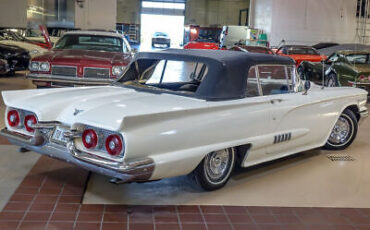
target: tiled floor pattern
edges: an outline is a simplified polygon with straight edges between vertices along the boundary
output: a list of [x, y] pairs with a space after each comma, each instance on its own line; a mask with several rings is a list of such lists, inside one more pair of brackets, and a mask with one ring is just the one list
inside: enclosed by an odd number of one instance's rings
[[370, 209], [344, 209], [322, 208], [295, 208], [261, 207], [211, 206], [138, 206], [81, 204], [88, 172], [78, 168], [56, 160], [42, 157], [35, 165], [16, 191], [0, 215], [0, 230], [128, 230], [231, 230], [266, 229], [270, 230], [279, 229], [322, 229], [335, 230], [356, 229], [361, 230], [370, 229]]

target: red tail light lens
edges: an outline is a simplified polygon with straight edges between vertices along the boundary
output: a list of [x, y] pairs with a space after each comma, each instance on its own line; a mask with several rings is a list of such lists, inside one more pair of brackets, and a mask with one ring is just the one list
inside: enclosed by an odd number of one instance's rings
[[365, 76], [363, 75], [362, 74], [359, 78], [360, 81], [364, 81], [365, 80]]
[[111, 135], [107, 137], [105, 144], [106, 149], [110, 155], [115, 156], [119, 155], [122, 152], [123, 146], [121, 138], [119, 135]]
[[33, 132], [35, 131], [33, 127], [33, 125], [37, 124], [38, 121], [36, 116], [34, 115], [27, 115], [24, 120], [24, 125], [27, 131], [29, 132]]
[[12, 110], [10, 111], [9, 111], [7, 115], [7, 119], [9, 126], [14, 127], [18, 126], [20, 122], [20, 118], [19, 114], [17, 110]]
[[96, 132], [92, 129], [88, 129], [84, 131], [82, 135], [82, 140], [84, 145], [87, 149], [91, 149], [96, 147], [98, 142], [98, 137]]

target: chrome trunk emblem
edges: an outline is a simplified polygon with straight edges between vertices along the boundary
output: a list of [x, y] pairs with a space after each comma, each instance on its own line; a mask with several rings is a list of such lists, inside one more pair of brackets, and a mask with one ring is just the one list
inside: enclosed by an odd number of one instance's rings
[[80, 113], [84, 111], [84, 110], [75, 109], [74, 113], [72, 114], [75, 116], [76, 116]]

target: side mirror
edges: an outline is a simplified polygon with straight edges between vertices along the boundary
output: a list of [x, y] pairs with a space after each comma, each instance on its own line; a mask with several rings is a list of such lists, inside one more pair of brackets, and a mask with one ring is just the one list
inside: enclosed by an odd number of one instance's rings
[[303, 95], [307, 95], [308, 90], [311, 88], [311, 82], [308, 80], [306, 80], [304, 84], [304, 87], [305, 91]]

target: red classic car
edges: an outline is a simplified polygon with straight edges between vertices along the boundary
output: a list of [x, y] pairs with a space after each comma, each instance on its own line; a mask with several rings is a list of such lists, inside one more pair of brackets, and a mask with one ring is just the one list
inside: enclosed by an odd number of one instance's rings
[[302, 61], [319, 62], [320, 62], [327, 59], [328, 58], [324, 55], [320, 55], [314, 48], [309, 46], [295, 45], [284, 45], [278, 49], [276, 53], [278, 54], [278, 55], [291, 57], [296, 63], [297, 68], [301, 63]]
[[184, 46], [184, 49], [205, 49], [218, 50], [219, 48], [219, 44], [211, 42], [194, 41], [192, 41], [188, 43]]
[[64, 34], [62, 38], [57, 42], [51, 51], [32, 59], [29, 66], [30, 73], [28, 76], [38, 88], [43, 87], [52, 87], [75, 86], [109, 84], [122, 75], [126, 67], [132, 59], [133, 54], [130, 46], [126, 39], [121, 35], [113, 32], [89, 31], [72, 31]]
[[190, 25], [185, 27], [184, 40], [184, 49], [207, 49], [218, 50], [219, 48], [219, 40], [221, 32], [221, 28], [206, 27], [202, 27], [194, 25]]

